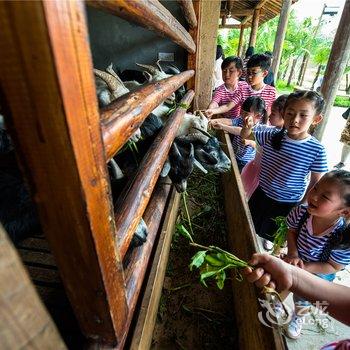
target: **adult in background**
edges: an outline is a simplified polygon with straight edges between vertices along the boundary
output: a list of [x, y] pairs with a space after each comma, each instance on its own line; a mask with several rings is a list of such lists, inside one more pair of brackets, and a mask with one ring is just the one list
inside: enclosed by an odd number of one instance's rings
[[222, 78], [222, 74], [221, 67], [222, 63], [225, 58], [222, 46], [221, 45], [217, 45], [216, 54], [216, 59], [214, 64], [213, 79], [213, 90], [214, 90], [221, 85], [225, 83], [224, 82]]
[[334, 167], [338, 169], [342, 169], [345, 165], [350, 153], [350, 106], [342, 115], [344, 119], [348, 119], [347, 120], [346, 124], [341, 134], [340, 142], [342, 142], [343, 146], [341, 155], [341, 159], [339, 163], [334, 166]]
[[254, 53], [254, 48], [255, 47], [251, 46], [246, 50], [245, 57], [243, 60], [243, 67], [242, 74], [240, 78], [240, 80], [246, 80], [247, 64], [250, 58]]
[[[264, 83], [271, 86], [275, 87], [274, 74], [270, 66], [267, 76], [264, 79]], [[266, 50], [264, 54], [269, 57], [272, 63], [273, 56], [272, 52]]]

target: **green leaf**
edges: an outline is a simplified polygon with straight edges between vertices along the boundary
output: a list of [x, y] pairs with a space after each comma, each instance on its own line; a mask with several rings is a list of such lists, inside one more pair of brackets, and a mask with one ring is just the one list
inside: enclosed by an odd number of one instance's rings
[[186, 228], [182, 225], [177, 225], [176, 228], [180, 234], [184, 236], [184, 237], [188, 239], [193, 243], [194, 243], [193, 239], [191, 235]]
[[217, 274], [217, 270], [212, 270], [214, 271], [210, 271], [202, 273], [201, 272], [200, 282], [207, 287], [207, 284], [205, 283], [205, 279], [209, 278]]
[[220, 271], [220, 272], [216, 274], [216, 282], [219, 289], [222, 290], [224, 286], [224, 283], [226, 278], [226, 274], [224, 270]]
[[199, 268], [203, 263], [205, 260], [205, 256], [207, 252], [206, 250], [202, 251], [198, 251], [192, 258], [192, 261], [190, 265], [189, 265], [191, 272], [193, 267]]

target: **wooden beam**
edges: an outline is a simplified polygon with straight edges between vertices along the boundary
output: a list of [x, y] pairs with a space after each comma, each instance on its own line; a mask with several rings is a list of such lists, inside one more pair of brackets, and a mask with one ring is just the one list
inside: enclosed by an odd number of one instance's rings
[[244, 38], [244, 28], [245, 30], [244, 25], [243, 27], [241, 24], [240, 29], [239, 43], [238, 46], [237, 55], [238, 57], [242, 57], [243, 44]]
[[250, 21], [253, 16], [251, 15], [246, 16], [241, 22], [241, 25], [246, 25], [248, 21]]
[[[127, 286], [129, 313], [126, 328], [128, 329], [133, 318], [135, 309], [141, 290], [142, 285], [146, 282], [144, 280], [149, 264], [154, 243], [156, 240], [163, 215], [167, 202], [168, 196], [172, 186], [164, 181], [160, 181], [157, 186], [147, 207], [143, 216], [145, 222], [148, 228], [148, 232], [147, 241], [141, 246], [134, 249], [128, 266], [125, 271], [125, 277]], [[128, 334], [125, 332], [123, 337], [118, 345], [118, 348], [122, 349]]]
[[249, 43], [249, 47], [253, 46], [254, 47], [255, 47], [259, 23], [260, 13], [260, 9], [255, 9], [254, 12], [253, 19], [252, 23], [250, 36]]
[[29, 278], [28, 274], [23, 265], [14, 246], [11, 243], [1, 225], [0, 226], [0, 327], [1, 332], [0, 343], [0, 349], [22, 349], [26, 348], [39, 349], [51, 349], [64, 350], [66, 347], [60, 336], [54, 323], [51, 319]]
[[151, 30], [155, 31], [159, 35], [168, 37], [191, 53], [196, 52], [196, 46], [190, 35], [183, 27], [161, 3], [157, 0], [139, 0], [135, 1], [121, 0], [88, 0], [87, 3], [92, 6], [102, 10], [113, 14]]
[[[118, 205], [115, 214], [115, 220], [118, 244], [121, 256], [124, 257], [136, 228], [148, 203], [155, 185], [172, 143], [186, 111], [186, 109], [179, 107], [172, 115], [162, 129], [141, 163], [133, 181], [133, 185], [125, 197], [122, 203]], [[193, 90], [189, 90], [181, 101], [181, 104], [190, 105], [194, 95]]]
[[104, 108], [101, 112], [103, 139], [105, 147], [107, 160], [109, 160], [125, 143], [130, 137], [139, 127], [148, 115], [173, 92], [185, 83], [188, 79], [194, 75], [194, 71], [185, 71], [175, 76], [153, 83], [147, 85], [138, 90], [123, 96]]
[[0, 56], [0, 75], [3, 97], [1, 104], [23, 168], [31, 186], [37, 203], [42, 226], [59, 269], [66, 292], [84, 335], [97, 341], [115, 345], [122, 333], [127, 314], [127, 307], [121, 261], [116, 248], [113, 220], [113, 209], [109, 199], [108, 177], [101, 134], [92, 63], [89, 47], [84, 5], [81, 1], [32, 1], [0, 2], [0, 22], [2, 33], [0, 40], [0, 50], [7, 53]]
[[[230, 139], [229, 134], [225, 133], [225, 139], [221, 133], [220, 139], [225, 142], [227, 152], [229, 155], [232, 163], [232, 167], [231, 171], [223, 174], [223, 184], [228, 232], [228, 242], [231, 251], [242, 259], [248, 261], [253, 253], [264, 251], [256, 236], [253, 224], [236, 160]], [[283, 350], [286, 348], [283, 341], [283, 337], [278, 330], [267, 327], [260, 322], [257, 316], [261, 310], [260, 304], [258, 299], [264, 298], [260, 291], [253, 285], [245, 281], [241, 282], [238, 289], [234, 276], [232, 279], [233, 287], [234, 306], [236, 321], [240, 326], [237, 348], [244, 350], [257, 349], [265, 350], [276, 349]]]
[[230, 14], [233, 16], [239, 17], [243, 17], [254, 14], [253, 13], [254, 9], [243, 9], [239, 10], [221, 10], [220, 12], [220, 16], [222, 17], [227, 15]]
[[220, 9], [220, 0], [203, 1], [195, 0], [194, 5], [198, 21], [197, 32], [191, 31], [196, 41], [197, 49], [196, 55], [189, 55], [188, 62], [188, 67], [195, 67], [196, 73], [195, 80], [191, 80], [191, 84], [195, 85], [196, 97], [195, 95], [193, 106], [194, 109], [203, 109], [207, 107], [211, 100], [213, 85], [213, 74], [217, 41], [218, 20]]
[[324, 118], [321, 124], [317, 128], [314, 136], [321, 140], [328, 121], [342, 76], [350, 57], [350, 0], [346, 0], [336, 34], [334, 38], [330, 55], [328, 61], [324, 76], [324, 79], [321, 88], [321, 92], [326, 102], [324, 113], [323, 112]]
[[291, 9], [292, 0], [283, 0], [282, 6], [279, 19], [278, 26], [275, 39], [273, 51], [273, 60], [271, 68], [277, 80], [278, 72], [281, 58], [282, 54], [283, 44], [285, 37], [288, 21], [289, 14]]
[[174, 232], [178, 209], [181, 197], [180, 194], [173, 190], [169, 203], [168, 209], [161, 229], [159, 241], [153, 260], [153, 262], [141, 304], [140, 311], [132, 338], [130, 350], [137, 350], [150, 349], [152, 340], [153, 330], [155, 325], [159, 303], [162, 292], [162, 288], [166, 270], [170, 248], [173, 232]]
[[190, 28], [195, 28], [197, 25], [197, 20], [196, 15], [194, 9], [192, 0], [177, 0], [177, 1], [180, 5], [183, 11], [185, 17]]
[[221, 25], [220, 24], [219, 29], [240, 29], [241, 27], [241, 25], [239, 24], [229, 25], [225, 24], [227, 25]]

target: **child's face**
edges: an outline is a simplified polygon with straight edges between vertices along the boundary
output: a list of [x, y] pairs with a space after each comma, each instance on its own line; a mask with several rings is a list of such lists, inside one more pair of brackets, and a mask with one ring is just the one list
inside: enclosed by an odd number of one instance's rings
[[259, 113], [257, 113], [251, 108], [249, 112], [247, 111], [241, 110], [241, 115], [243, 119], [244, 120], [245, 120], [250, 117], [252, 118], [254, 125], [260, 121], [260, 117], [261, 118]]
[[262, 84], [265, 77], [267, 76], [268, 72], [267, 70], [262, 70], [260, 66], [256, 66], [258, 67], [253, 67], [247, 68], [247, 77], [246, 79], [248, 84], [252, 86], [258, 85]]
[[284, 121], [279, 109], [276, 107], [272, 106], [271, 111], [271, 113], [269, 117], [270, 124], [277, 127], [282, 128], [284, 124]]
[[326, 176], [325, 175], [322, 179], [311, 188], [307, 195], [308, 210], [310, 214], [316, 216], [324, 218], [335, 219], [341, 216], [348, 216], [350, 208], [345, 205], [343, 197], [343, 189], [339, 182], [336, 180]]
[[286, 107], [284, 111], [284, 125], [287, 130], [288, 136], [293, 139], [298, 140], [305, 139], [308, 135], [308, 131], [311, 125], [316, 125], [322, 121], [322, 115], [317, 115], [314, 106], [314, 102], [306, 99], [300, 99], [298, 100], [290, 101]]
[[222, 78], [225, 84], [228, 85], [234, 85], [237, 83], [240, 76], [242, 72], [240, 69], [237, 69], [234, 62], [231, 62], [226, 68], [222, 69]]

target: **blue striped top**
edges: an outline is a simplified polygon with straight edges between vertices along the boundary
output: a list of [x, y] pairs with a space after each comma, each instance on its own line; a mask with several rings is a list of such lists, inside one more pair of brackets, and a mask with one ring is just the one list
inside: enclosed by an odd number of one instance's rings
[[273, 149], [271, 142], [271, 137], [281, 129], [269, 126], [260, 125], [259, 127], [253, 129], [256, 140], [262, 147], [262, 152], [261, 169], [259, 179], [259, 184], [268, 197], [280, 202], [297, 202], [301, 200], [308, 184], [310, 172], [322, 173], [328, 171], [327, 159], [324, 146], [314, 137], [310, 136], [302, 140], [296, 140], [289, 138], [286, 133], [282, 140], [282, 146], [280, 150]]
[[[254, 159], [256, 152], [255, 148], [249, 145], [244, 145], [242, 139], [240, 135], [233, 135], [232, 138], [232, 144], [235, 154], [236, 158], [241, 161], [246, 163], [253, 159]], [[240, 117], [233, 119], [232, 120], [232, 125], [238, 127], [243, 127], [244, 123], [242, 118], [240, 115]]]
[[[297, 244], [298, 254], [301, 259], [306, 262], [315, 262], [320, 261], [322, 252], [333, 233], [339, 226], [343, 224], [343, 219], [341, 218], [331, 227], [322, 233], [322, 236], [313, 236], [312, 219], [314, 216], [310, 215], [300, 228], [297, 239]], [[293, 208], [287, 217], [287, 226], [292, 229], [297, 229], [300, 220], [307, 209], [305, 206], [298, 206]], [[350, 264], [350, 248], [342, 250], [335, 249], [331, 251], [329, 260], [341, 265], [346, 265]]]

